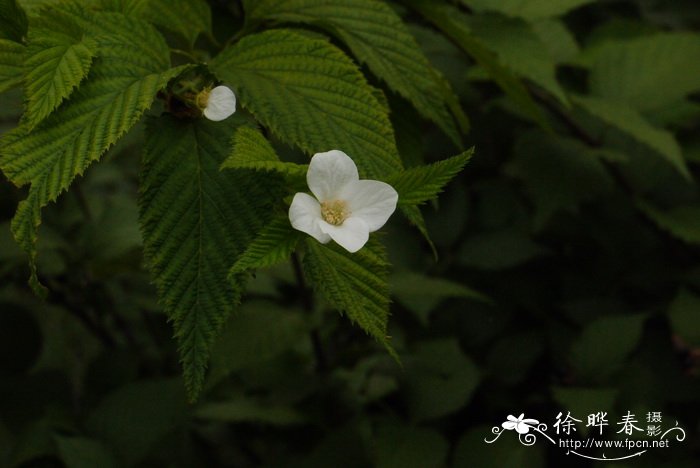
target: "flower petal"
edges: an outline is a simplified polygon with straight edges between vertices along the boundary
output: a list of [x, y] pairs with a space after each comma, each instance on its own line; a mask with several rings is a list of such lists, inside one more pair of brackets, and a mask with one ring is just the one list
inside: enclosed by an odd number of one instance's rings
[[352, 216], [362, 218], [367, 224], [371, 232], [376, 231], [384, 225], [395, 210], [398, 202], [398, 194], [392, 186], [384, 182], [372, 180], [357, 180], [345, 186], [340, 196], [341, 199], [346, 201]]
[[307, 182], [309, 187], [318, 200], [325, 201], [337, 199], [341, 190], [349, 183], [359, 179], [358, 171], [356, 166], [352, 159], [343, 152], [338, 150], [333, 150], [327, 152], [315, 154], [311, 159], [307, 175]]
[[332, 240], [330, 236], [322, 231], [320, 227], [321, 222], [326, 223], [322, 220], [321, 213], [321, 208], [319, 202], [311, 196], [305, 193], [297, 193], [293, 199], [289, 209], [289, 218], [293, 228], [306, 233], [310, 235], [320, 242], [325, 244]]
[[324, 221], [319, 222], [321, 231], [327, 234], [337, 243], [351, 253], [355, 253], [365, 245], [369, 238], [369, 229], [365, 221], [359, 218], [352, 217], [345, 220], [342, 225], [336, 226], [330, 224]]
[[208, 119], [214, 121], [221, 121], [232, 115], [236, 110], [236, 97], [232, 90], [225, 86], [218, 86], [210, 91], [207, 104], [203, 112], [204, 116]]

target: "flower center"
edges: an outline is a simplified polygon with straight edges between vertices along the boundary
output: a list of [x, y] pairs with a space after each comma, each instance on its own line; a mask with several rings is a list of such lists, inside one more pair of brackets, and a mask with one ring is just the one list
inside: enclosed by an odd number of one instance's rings
[[330, 201], [321, 202], [321, 215], [324, 220], [330, 224], [336, 226], [342, 225], [349, 215], [349, 211], [346, 202], [341, 200], [334, 200]]
[[198, 93], [196, 97], [196, 103], [197, 107], [201, 110], [203, 110], [207, 107], [209, 99], [210, 94], [210, 90], [208, 89], [204, 89]]

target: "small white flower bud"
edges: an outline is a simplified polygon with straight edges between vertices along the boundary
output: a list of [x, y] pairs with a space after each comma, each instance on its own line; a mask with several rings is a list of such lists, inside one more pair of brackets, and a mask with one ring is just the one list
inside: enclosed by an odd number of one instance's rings
[[231, 89], [225, 86], [218, 86], [210, 90], [202, 90], [197, 97], [197, 104], [203, 112], [203, 115], [208, 119], [214, 121], [221, 121], [231, 116], [236, 110], [236, 99], [235, 95]]

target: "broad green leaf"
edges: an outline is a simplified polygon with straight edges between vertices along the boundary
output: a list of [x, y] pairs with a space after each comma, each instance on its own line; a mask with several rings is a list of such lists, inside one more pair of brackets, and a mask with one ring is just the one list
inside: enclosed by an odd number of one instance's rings
[[416, 468], [439, 467], [444, 466], [448, 453], [449, 445], [443, 436], [433, 429], [413, 427], [397, 422], [387, 422], [379, 425], [376, 430], [373, 439], [376, 450], [376, 468]]
[[[149, 24], [112, 13], [93, 14], [76, 10], [72, 13], [92, 32], [99, 31], [98, 45], [102, 52], [93, 65], [86, 83], [73, 93], [71, 101], [52, 114], [28, 134], [26, 126], [21, 126], [8, 134], [0, 141], [0, 167], [8, 178], [17, 185], [31, 184], [28, 197], [20, 203], [12, 224], [13, 234], [22, 248], [30, 257], [31, 274], [30, 283], [37, 292], [43, 291], [37, 279], [36, 260], [37, 229], [41, 221], [40, 210], [67, 189], [75, 177], [81, 174], [138, 121], [145, 110], [149, 108], [157, 92], [172, 78], [180, 73], [180, 69], [169, 69], [169, 50], [161, 37]], [[119, 47], [108, 46], [118, 42]]]
[[277, 172], [288, 175], [305, 177], [308, 167], [307, 165], [302, 165], [280, 161], [275, 151], [270, 143], [262, 134], [259, 130], [244, 125], [237, 129], [233, 139], [233, 152], [223, 163], [221, 169], [248, 169]]
[[[273, 19], [284, 22], [303, 22], [326, 29], [346, 44], [361, 63], [365, 63], [375, 75], [386, 82], [388, 86], [413, 104], [420, 114], [436, 123], [458, 145], [461, 139], [450, 114], [448, 101], [457, 99], [447, 83], [431, 65], [398, 15], [384, 2], [372, 0], [248, 0], [247, 14], [256, 19]], [[455, 114], [461, 122], [466, 122], [466, 117], [457, 105]]]
[[120, 11], [133, 17], [143, 19], [163, 28], [175, 32], [185, 39], [191, 48], [201, 33], [212, 35], [212, 23], [210, 7], [205, 0], [106, 0], [108, 5], [117, 11]]
[[105, 396], [87, 418], [86, 428], [110, 446], [123, 461], [117, 466], [133, 466], [146, 457], [151, 449], [166, 436], [186, 424], [188, 410], [184, 393], [178, 379], [141, 381], [130, 383]]
[[644, 111], [652, 111], [680, 100], [690, 94], [700, 90], [700, 34], [688, 32], [675, 32], [658, 34], [626, 40], [608, 42], [595, 51], [590, 77], [591, 93], [601, 98], [623, 102], [636, 109]]
[[490, 49], [497, 54], [500, 63], [522, 77], [531, 81], [550, 93], [563, 103], [567, 103], [567, 97], [557, 81], [554, 59], [550, 56], [546, 46], [540, 39], [530, 24], [520, 19], [509, 18], [498, 15], [487, 14], [466, 17], [468, 26], [472, 33]]
[[438, 418], [457, 411], [467, 404], [478, 384], [480, 379], [480, 371], [471, 359], [463, 353], [457, 340], [450, 338], [436, 340], [420, 343], [416, 350], [406, 361], [406, 379], [404, 388], [407, 405], [412, 417], [416, 420], [425, 420]]
[[0, 93], [4, 92], [21, 84], [23, 77], [25, 46], [12, 40], [0, 39]]
[[685, 345], [692, 347], [700, 347], [700, 297], [686, 290], [682, 290], [670, 305], [668, 311], [670, 321], [673, 332], [683, 340]]
[[568, 12], [583, 5], [593, 2], [597, 0], [460, 0], [462, 3], [476, 11], [496, 11], [510, 16], [514, 16], [531, 20], [536, 19], [563, 15]]
[[290, 256], [295, 249], [301, 238], [301, 233], [292, 228], [288, 216], [284, 214], [276, 217], [269, 224], [263, 228], [255, 239], [249, 244], [247, 248], [236, 260], [230, 271], [230, 275], [237, 275], [248, 271], [271, 266], [289, 260]]
[[530, 95], [527, 89], [512, 71], [499, 61], [498, 57], [478, 38], [472, 32], [467, 25], [468, 17], [452, 7], [425, 0], [403, 0], [407, 4], [413, 8], [444, 33], [479, 65], [483, 68], [490, 77], [513, 101], [517, 106], [533, 118], [540, 125], [544, 128], [550, 128], [543, 112]]
[[198, 418], [209, 421], [232, 423], [250, 423], [277, 426], [291, 426], [305, 423], [305, 418], [300, 412], [289, 406], [267, 402], [252, 397], [238, 397], [233, 400], [206, 404], [196, 410], [194, 415]]
[[662, 210], [646, 202], [641, 201], [637, 203], [638, 208], [656, 224], [660, 228], [670, 233], [675, 237], [691, 244], [700, 244], [700, 206], [694, 205], [679, 206], [668, 210]]
[[73, 91], [87, 75], [98, 48], [97, 42], [86, 33], [69, 14], [60, 10], [45, 10], [32, 26], [29, 32], [27, 55], [25, 61], [26, 75], [24, 79], [24, 88], [27, 104], [27, 109], [24, 117], [26, 125], [31, 129], [57, 108]]
[[73, 437], [55, 435], [54, 437], [58, 450], [59, 455], [66, 468], [92, 468], [96, 467], [105, 468], [115, 468], [119, 465], [114, 457], [103, 444], [95, 440], [83, 437], [71, 436]]
[[536, 229], [541, 229], [553, 215], [560, 211], [575, 212], [580, 204], [590, 201], [610, 193], [614, 189], [615, 183], [605, 167], [596, 155], [586, 146], [574, 139], [555, 137], [539, 132], [530, 132], [520, 137], [514, 144], [514, 158], [506, 167], [507, 173], [521, 180], [534, 203], [536, 211], [533, 221]]
[[387, 324], [389, 313], [388, 265], [384, 248], [376, 239], [372, 239], [364, 248], [353, 254], [349, 253], [335, 244], [324, 245], [313, 239], [309, 238], [306, 243], [306, 253], [303, 260], [304, 271], [314, 289], [320, 293], [330, 305], [343, 313], [366, 332], [388, 348], [391, 353], [396, 354], [390, 346], [387, 334]]
[[241, 307], [239, 312], [230, 318], [223, 332], [217, 341], [212, 351], [212, 362], [208, 385], [213, 385], [230, 373], [239, 370], [258, 366], [278, 356], [302, 341], [307, 334], [307, 325], [301, 313], [290, 307], [283, 308], [272, 303], [261, 301], [246, 301]]
[[426, 202], [435, 199], [444, 188], [465, 166], [470, 160], [473, 154], [473, 148], [457, 156], [428, 165], [415, 167], [393, 175], [387, 181], [399, 192], [399, 205], [418, 205]]
[[342, 150], [355, 160], [363, 177], [381, 179], [403, 168], [397, 152], [392, 128], [386, 111], [377, 99], [361, 73], [348, 57], [327, 41], [288, 30], [271, 30], [246, 37], [211, 61], [209, 67], [220, 78], [234, 88], [241, 102], [256, 118], [284, 141], [298, 145], [308, 154], [335, 149]]
[[174, 326], [184, 372], [185, 382], [190, 399], [195, 400], [201, 388], [212, 344], [240, 297], [240, 285], [229, 282], [227, 276], [232, 263], [245, 249], [268, 219], [275, 196], [275, 182], [261, 174], [219, 170], [220, 165], [230, 151], [230, 136], [236, 123], [236, 119], [228, 119], [222, 123], [199, 119], [195, 121], [181, 121], [169, 116], [148, 120], [141, 186], [140, 207], [140, 222], [144, 240], [145, 258], [156, 284], [161, 303]]
[[575, 96], [572, 100], [590, 114], [623, 132], [632, 138], [656, 151], [678, 170], [686, 178], [691, 178], [679, 146], [673, 135], [669, 132], [652, 126], [645, 118], [632, 108], [622, 104], [607, 100], [591, 97]]
[[27, 18], [25, 13], [16, 0], [0, 0], [0, 39], [8, 39], [17, 42], [23, 42], [27, 31]]
[[627, 358], [637, 346], [641, 338], [643, 326], [647, 316], [642, 314], [628, 315], [606, 316], [595, 320], [585, 327], [581, 334], [571, 347], [570, 359], [578, 379], [586, 382], [597, 381], [607, 378], [622, 367]]

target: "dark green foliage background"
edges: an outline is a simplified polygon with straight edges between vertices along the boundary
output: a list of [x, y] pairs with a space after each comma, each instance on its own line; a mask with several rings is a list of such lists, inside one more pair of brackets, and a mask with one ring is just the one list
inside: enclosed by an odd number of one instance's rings
[[[423, 210], [439, 256], [437, 262], [420, 234], [397, 215], [382, 232], [392, 266], [392, 342], [404, 363], [401, 369], [378, 343], [322, 304], [299, 278], [293, 262], [256, 273], [241, 307], [215, 345], [203, 395], [196, 404], [187, 404], [175, 341], [143, 263], [136, 202], [143, 135], [141, 123], [45, 213], [39, 243], [41, 279], [52, 292], [44, 302], [27, 287], [27, 259], [12, 239], [9, 221], [26, 191], [0, 179], [0, 466], [89, 468], [126, 466], [155, 467], [525, 467], [588, 465], [541, 440], [534, 447], [522, 447], [511, 432], [491, 446], [482, 441], [510, 414], [531, 417], [551, 425], [560, 410], [582, 419], [595, 411], [609, 411], [612, 425], [629, 410], [642, 421], [648, 411], [662, 411], [666, 428], [677, 422], [688, 431], [685, 441], [615, 466], [694, 467], [700, 455], [700, 210], [700, 99], [700, 7], [696, 1], [600, 0], [545, 20], [526, 11], [524, 20], [481, 10], [490, 1], [428, 2], [394, 2], [429, 59], [450, 81], [471, 124], [464, 146], [477, 148], [471, 162], [436, 202]], [[408, 101], [386, 89], [401, 157], [410, 166], [461, 152], [450, 138], [418, 114]], [[236, 32], [240, 16], [239, 2], [212, 1], [215, 34], [222, 42]], [[23, 109], [20, 91], [0, 94], [0, 123], [3, 133], [15, 126]], [[446, 3], [462, 10], [464, 17], [430, 17], [420, 5]], [[438, 31], [456, 39], [454, 23], [469, 28], [479, 45], [461, 43], [468, 56]], [[678, 30], [692, 39], [661, 46], [656, 34]], [[608, 109], [623, 100], [645, 124]], [[293, 159], [300, 155], [276, 141], [276, 150]], [[686, 162], [673, 158], [675, 138]], [[576, 4], [543, 0], [532, 4]]]

